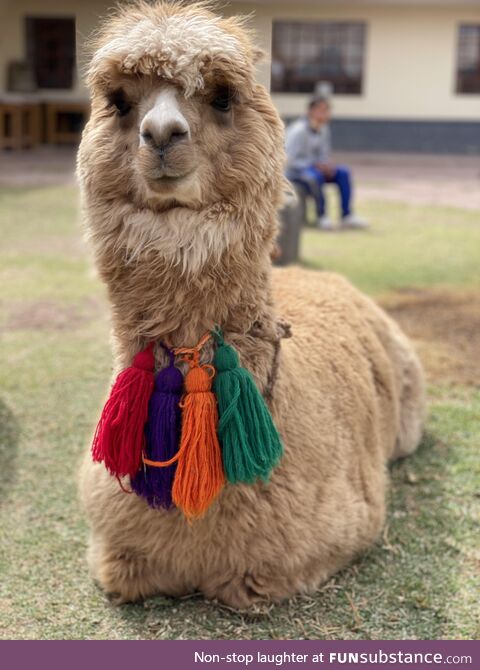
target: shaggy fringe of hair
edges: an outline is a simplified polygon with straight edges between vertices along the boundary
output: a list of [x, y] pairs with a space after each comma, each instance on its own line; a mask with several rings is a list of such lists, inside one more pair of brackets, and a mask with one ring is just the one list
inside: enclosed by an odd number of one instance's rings
[[[214, 0], [128, 0], [124, 1], [118, 0], [115, 4], [99, 17], [99, 23], [89, 36], [85, 36], [82, 51], [79, 57], [79, 71], [82, 78], [88, 82], [91, 63], [95, 55], [108, 41], [112, 31], [112, 26], [121, 25], [135, 12], [146, 17], [156, 18], [159, 7], [166, 12], [166, 16], [177, 16], [183, 11], [187, 12], [194, 9], [218, 19], [217, 12], [228, 4]], [[243, 32], [247, 39], [253, 45], [253, 62], [257, 63], [266, 59], [267, 55], [265, 51], [256, 45], [257, 35], [250, 22], [254, 14], [253, 10], [247, 14], [234, 16], [228, 16], [225, 20]]]

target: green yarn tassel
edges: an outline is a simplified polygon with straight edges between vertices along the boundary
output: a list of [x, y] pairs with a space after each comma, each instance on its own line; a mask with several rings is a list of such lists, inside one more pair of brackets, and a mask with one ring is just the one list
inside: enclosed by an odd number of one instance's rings
[[213, 386], [217, 400], [219, 413], [218, 435], [222, 446], [224, 468], [227, 479], [232, 483], [251, 483], [258, 479], [267, 480], [272, 470], [278, 463], [283, 453], [283, 447], [270, 413], [261, 394], [258, 389], [250, 372], [240, 366], [238, 354], [231, 346], [225, 343], [221, 331], [217, 330], [212, 333], [218, 346], [214, 358], [214, 366], [216, 370]]

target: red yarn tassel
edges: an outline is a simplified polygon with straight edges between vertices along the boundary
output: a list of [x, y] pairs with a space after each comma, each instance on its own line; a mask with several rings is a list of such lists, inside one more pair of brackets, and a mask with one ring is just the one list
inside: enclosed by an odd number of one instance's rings
[[122, 371], [116, 379], [104, 408], [93, 438], [92, 451], [93, 461], [103, 462], [110, 473], [118, 477], [129, 475], [133, 477], [142, 465], [142, 455], [144, 443], [144, 428], [147, 421], [149, 400], [154, 388], [154, 367], [153, 342], [136, 355], [131, 366]]

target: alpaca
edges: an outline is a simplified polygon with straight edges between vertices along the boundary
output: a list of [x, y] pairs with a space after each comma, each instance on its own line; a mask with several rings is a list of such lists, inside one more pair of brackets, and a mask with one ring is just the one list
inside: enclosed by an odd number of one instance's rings
[[[219, 324], [267, 400], [284, 444], [284, 455], [267, 482], [227, 485], [204, 517], [189, 523], [178, 509], [151, 509], [141, 497], [126, 494], [115, 479], [87, 453], [81, 472], [81, 495], [91, 529], [88, 559], [93, 576], [116, 602], [132, 601], [160, 593], [177, 597], [197, 590], [234, 608], [245, 608], [260, 600], [280, 600], [298, 593], [310, 593], [377, 539], [384, 520], [388, 461], [414, 452], [421, 435], [424, 410], [423, 373], [412, 347], [396, 325], [375, 304], [339, 276], [298, 269], [272, 269], [270, 255], [277, 232], [277, 211], [282, 205], [286, 184], [283, 175], [283, 126], [265, 88], [255, 82], [255, 64], [261, 56], [239, 18], [219, 18], [205, 4], [191, 5], [161, 0], [152, 4], [141, 1], [118, 10], [98, 32], [88, 73], [93, 112], [83, 134], [77, 166], [85, 222], [98, 273], [106, 285], [111, 309], [115, 373], [130, 365], [134, 355], [151, 342], [169, 341], [172, 346], [193, 346], [204, 333]], [[161, 369], [167, 362], [160, 346], [155, 346], [156, 368]], [[281, 319], [290, 323], [293, 337], [282, 339], [287, 329]], [[211, 361], [212, 350], [206, 349], [203, 360]]]

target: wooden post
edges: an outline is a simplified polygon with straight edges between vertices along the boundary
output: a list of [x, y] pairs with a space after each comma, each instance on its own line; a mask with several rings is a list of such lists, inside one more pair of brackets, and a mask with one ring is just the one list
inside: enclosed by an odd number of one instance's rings
[[274, 264], [282, 266], [298, 262], [299, 260], [299, 253], [301, 232], [305, 222], [305, 192], [301, 189], [295, 188], [295, 195], [290, 198], [280, 213], [280, 232], [277, 241], [277, 251], [274, 260]]

